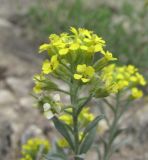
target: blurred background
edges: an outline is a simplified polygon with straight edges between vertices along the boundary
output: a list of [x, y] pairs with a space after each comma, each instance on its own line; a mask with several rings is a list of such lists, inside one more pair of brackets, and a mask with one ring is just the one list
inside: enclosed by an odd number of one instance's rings
[[[34, 100], [30, 94], [33, 86], [32, 78], [35, 73], [39, 73], [43, 56], [38, 54], [38, 46], [48, 40], [48, 35], [55, 33], [66, 32], [70, 26], [79, 27], [83, 27], [92, 30], [105, 39], [107, 44], [107, 48], [119, 59], [118, 64], [132, 64], [139, 68], [139, 70], [145, 77], [148, 81], [148, 0], [81, 0], [0, 0], [0, 160], [14, 160], [19, 159], [21, 143], [25, 142], [26, 139], [34, 135], [49, 136], [51, 131], [51, 128], [45, 119], [37, 110], [33, 108]], [[113, 157], [114, 160], [148, 160], [148, 99], [147, 95], [148, 91], [148, 86], [144, 90], [145, 96], [142, 100], [138, 101], [132, 109], [127, 113], [126, 118], [125, 125], [129, 130], [127, 137], [127, 143]]]

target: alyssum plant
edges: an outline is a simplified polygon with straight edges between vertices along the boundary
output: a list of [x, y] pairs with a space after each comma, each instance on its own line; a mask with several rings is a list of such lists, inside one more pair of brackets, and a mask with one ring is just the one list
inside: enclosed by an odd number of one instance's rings
[[[120, 122], [121, 124], [121, 119], [125, 112], [128, 111], [129, 107], [134, 105], [132, 105], [133, 100], [142, 97], [143, 94], [144, 93], [135, 86], [145, 86], [146, 82], [142, 75], [140, 74], [139, 73], [137, 68], [131, 65], [125, 66], [118, 66], [114, 64], [111, 64], [103, 68], [103, 73], [101, 76], [102, 79], [107, 82], [108, 81], [116, 83], [118, 87], [118, 91], [117, 93], [106, 98], [103, 98], [103, 103], [104, 101], [106, 105], [101, 106], [100, 104], [99, 107], [102, 113], [104, 113], [105, 117], [102, 128], [99, 128], [106, 134], [99, 135], [99, 141], [104, 145], [104, 149], [103, 153], [101, 153], [100, 148], [97, 148], [98, 152], [99, 160], [109, 160], [114, 152], [119, 149], [121, 145], [125, 143], [124, 139], [117, 143], [116, 140], [120, 134], [125, 130], [121, 128]], [[112, 115], [113, 118], [110, 117], [106, 111], [108, 111], [105, 106], [109, 107], [111, 111], [113, 116]]]
[[[93, 115], [90, 111], [87, 105], [93, 98], [96, 99], [100, 98], [105, 100], [108, 105], [110, 103], [104, 98], [112, 94], [118, 96], [123, 91], [130, 89], [128, 93], [129, 99], [142, 97], [142, 91], [135, 87], [139, 84], [145, 86], [145, 79], [138, 73], [137, 69], [132, 66], [127, 66], [128, 73], [123, 69], [114, 65], [109, 65], [109, 62], [117, 60], [110, 52], [105, 50], [105, 41], [100, 37], [92, 32], [82, 28], [76, 29], [71, 26], [70, 33], [63, 33], [59, 35], [53, 34], [49, 36], [49, 42], [40, 46], [39, 51], [40, 53], [46, 51], [49, 57], [43, 62], [41, 74], [34, 75], [35, 86], [34, 89], [40, 108], [44, 113], [45, 116], [53, 122], [55, 127], [63, 137], [63, 139], [57, 145], [61, 152], [62, 148], [68, 148], [62, 152], [54, 153], [50, 152], [44, 159], [53, 160], [64, 160], [68, 159], [81, 160], [85, 159], [85, 156], [92, 144], [95, 136], [98, 122], [107, 116], [105, 115]], [[114, 107], [110, 104], [111, 109], [114, 113], [115, 119], [110, 129], [112, 130], [108, 138], [110, 140], [104, 145], [106, 145], [104, 153], [103, 160], [109, 160], [110, 158], [112, 144], [114, 135], [116, 131], [116, 123], [121, 115], [120, 115], [118, 107]], [[60, 96], [64, 97], [64, 96], [68, 97], [66, 103], [61, 100]]]

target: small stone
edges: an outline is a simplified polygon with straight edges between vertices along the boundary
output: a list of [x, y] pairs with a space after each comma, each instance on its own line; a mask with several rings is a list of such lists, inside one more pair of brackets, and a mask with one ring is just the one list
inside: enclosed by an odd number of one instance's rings
[[7, 85], [16, 93], [14, 94], [21, 96], [29, 94], [30, 83], [31, 82], [26, 80], [26, 79], [15, 77], [8, 77], [6, 80]]
[[13, 27], [12, 26], [12, 24], [8, 21], [6, 19], [0, 18], [0, 27], [9, 28]]
[[26, 97], [24, 97], [20, 98], [20, 106], [30, 108], [33, 106], [34, 102], [33, 98], [30, 96]]
[[13, 94], [8, 90], [4, 89], [0, 90], [0, 105], [5, 104], [14, 103], [15, 102], [15, 98]]

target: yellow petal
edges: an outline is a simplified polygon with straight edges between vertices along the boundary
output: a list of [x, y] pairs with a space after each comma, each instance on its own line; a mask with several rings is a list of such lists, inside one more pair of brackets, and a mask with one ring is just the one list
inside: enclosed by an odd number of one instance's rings
[[74, 51], [75, 50], [79, 49], [79, 44], [77, 43], [75, 43], [71, 45], [70, 48], [70, 49]]
[[116, 60], [118, 59], [113, 57], [111, 52], [107, 51], [105, 54], [105, 56], [106, 60], [111, 61]]
[[77, 30], [73, 27], [72, 28], [71, 26], [70, 31], [76, 35], [78, 34]]
[[131, 92], [132, 90], [132, 94], [133, 98], [137, 98], [135, 99], [142, 97], [143, 96], [143, 92], [142, 91], [135, 87], [133, 88], [132, 88]]
[[33, 92], [37, 94], [41, 93], [42, 89], [40, 84], [36, 84], [33, 89]]
[[57, 60], [57, 55], [53, 55], [55, 56], [52, 56], [51, 60], [52, 70], [54, 70], [58, 67], [59, 63], [58, 58]]
[[137, 81], [137, 77], [135, 76], [131, 76], [130, 79], [130, 81], [135, 82]]
[[42, 69], [44, 74], [48, 74], [48, 73], [52, 72], [51, 65], [49, 60], [45, 60], [43, 63]]
[[57, 55], [55, 55], [51, 57], [51, 62], [57, 61]]
[[95, 44], [94, 51], [94, 52], [98, 52], [102, 50], [102, 46], [98, 44], [96, 46]]
[[67, 114], [64, 114], [60, 116], [59, 119], [70, 125], [71, 123], [72, 125], [72, 117], [71, 116]]
[[82, 75], [78, 74], [74, 74], [74, 78], [78, 80], [82, 78]]
[[84, 51], [88, 50], [88, 47], [83, 45], [79, 47], [81, 48], [79, 49], [86, 50]]
[[78, 65], [77, 68], [77, 72], [81, 72], [80, 73], [86, 72], [85, 71], [87, 67], [86, 66], [86, 64], [81, 64], [83, 65]]
[[50, 45], [51, 44], [42, 44], [39, 48], [39, 53], [40, 53], [49, 49]]
[[94, 75], [95, 71], [93, 67], [89, 66], [88, 66], [86, 71], [88, 76], [91, 77]]
[[66, 55], [67, 54], [69, 50], [66, 48], [62, 49], [60, 49], [59, 52], [60, 55]]
[[81, 78], [82, 82], [86, 83], [90, 81], [90, 79], [86, 78]]

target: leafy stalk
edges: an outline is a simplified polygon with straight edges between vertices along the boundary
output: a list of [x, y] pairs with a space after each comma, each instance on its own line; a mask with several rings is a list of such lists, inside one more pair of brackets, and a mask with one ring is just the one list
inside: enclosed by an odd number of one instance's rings
[[104, 152], [104, 156], [103, 160], [109, 160], [111, 155], [111, 148], [115, 138], [116, 132], [117, 134], [118, 126], [118, 122], [121, 116], [119, 103], [119, 94], [117, 94], [116, 101], [116, 105], [114, 111], [114, 119], [111, 125], [109, 130], [109, 134], [108, 143], [107, 142], [106, 147]]

